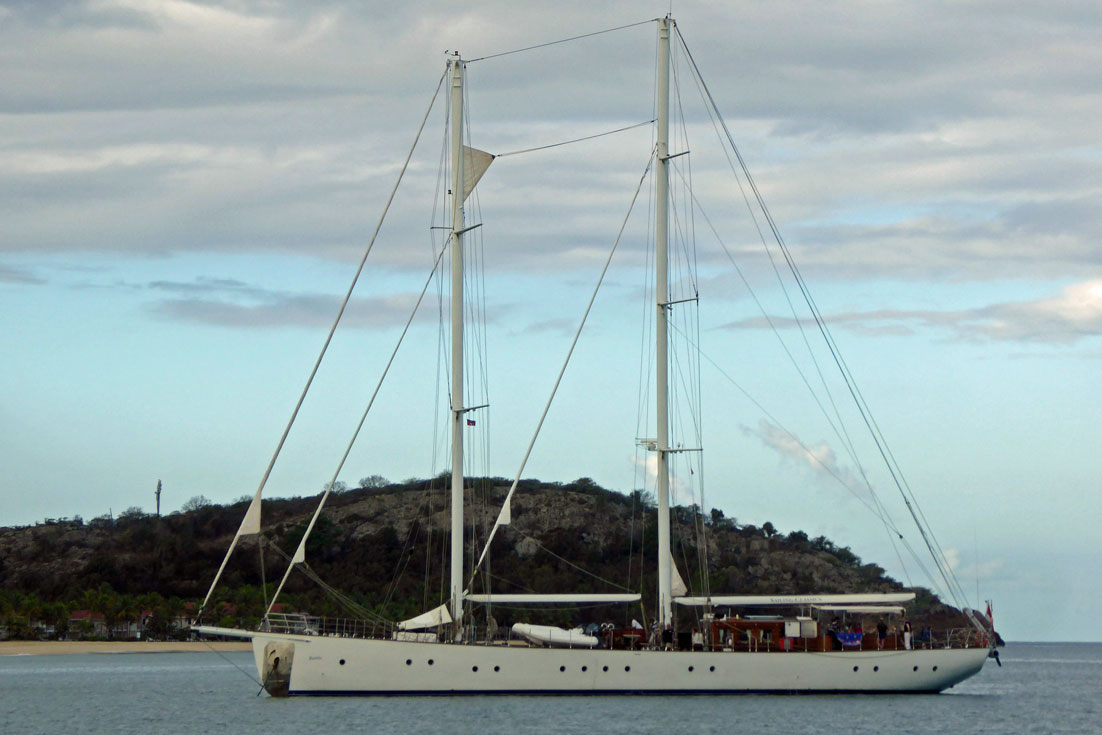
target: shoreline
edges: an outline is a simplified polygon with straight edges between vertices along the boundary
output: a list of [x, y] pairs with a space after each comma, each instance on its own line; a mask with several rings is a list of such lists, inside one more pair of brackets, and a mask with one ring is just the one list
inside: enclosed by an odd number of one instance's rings
[[53, 655], [94, 654], [149, 653], [183, 653], [252, 651], [250, 642], [202, 641], [173, 641], [159, 642], [137, 641], [116, 642], [110, 641], [5, 641], [0, 643], [0, 656]]

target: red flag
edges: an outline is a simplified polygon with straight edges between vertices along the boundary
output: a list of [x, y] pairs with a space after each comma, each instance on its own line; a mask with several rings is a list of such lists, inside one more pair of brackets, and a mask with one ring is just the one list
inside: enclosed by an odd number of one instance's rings
[[986, 615], [993, 628], [993, 619], [991, 603], [990, 601], [987, 601], [986, 611]]
[[467, 420], [466, 418], [466, 425], [471, 427], [476, 426], [476, 421], [473, 419], [468, 418]]

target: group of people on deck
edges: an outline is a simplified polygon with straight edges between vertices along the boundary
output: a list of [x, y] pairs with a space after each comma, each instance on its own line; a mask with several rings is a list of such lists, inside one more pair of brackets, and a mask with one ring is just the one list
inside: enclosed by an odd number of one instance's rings
[[[843, 630], [839, 618], [835, 615], [828, 627], [827, 632], [836, 642], [836, 650], [847, 648], [861, 648], [863, 642], [864, 634], [860, 620], [849, 623], [848, 630]], [[886, 641], [897, 636], [898, 632], [894, 626], [889, 627], [882, 617], [876, 624], [877, 640], [877, 648], [882, 650]], [[912, 650], [914, 646], [912, 624], [908, 619], [904, 619], [902, 627], [903, 650]], [[932, 636], [930, 628], [924, 625], [917, 642], [924, 647], [931, 642]]]

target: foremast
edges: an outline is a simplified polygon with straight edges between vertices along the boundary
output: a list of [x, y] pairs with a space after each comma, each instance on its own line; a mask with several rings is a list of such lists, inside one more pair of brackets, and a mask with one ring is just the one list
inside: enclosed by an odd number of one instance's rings
[[463, 429], [465, 418], [463, 382], [464, 353], [463, 346], [463, 261], [462, 238], [464, 230], [464, 213], [463, 208], [465, 189], [463, 145], [462, 141], [463, 119], [463, 61], [457, 52], [449, 61], [451, 83], [450, 112], [451, 137], [452, 201], [450, 244], [451, 250], [451, 381], [450, 399], [451, 417], [451, 500], [450, 597], [451, 613], [456, 632], [461, 630], [463, 610], [464, 494], [463, 455]]
[[658, 20], [657, 97], [656, 199], [656, 368], [657, 509], [658, 541], [658, 622], [663, 630], [672, 623], [672, 595], [669, 497], [668, 338], [669, 291], [668, 282], [668, 223], [669, 95], [670, 18], [666, 17]]

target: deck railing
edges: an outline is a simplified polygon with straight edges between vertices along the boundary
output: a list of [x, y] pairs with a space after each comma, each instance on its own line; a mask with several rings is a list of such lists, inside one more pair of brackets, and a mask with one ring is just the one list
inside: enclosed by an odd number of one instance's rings
[[[447, 639], [447, 631], [396, 632], [393, 625], [361, 619], [311, 616], [299, 613], [270, 613], [260, 629], [265, 632], [314, 636], [387, 639], [397, 636], [410, 640], [433, 641]], [[705, 650], [716, 652], [755, 652], [766, 653], [877, 650], [904, 651], [904, 639], [902, 633], [892, 633], [880, 639], [876, 632], [863, 634], [860, 646], [844, 647], [835, 644], [833, 636], [825, 635], [814, 638], [776, 638], [765, 635], [755, 637], [743, 635], [721, 642], [717, 640], [711, 645], [705, 643]], [[912, 639], [912, 649], [987, 648], [988, 637], [972, 628], [955, 628], [930, 632], [928, 639], [917, 633]], [[467, 629], [467, 643], [486, 645], [506, 645], [510, 643], [509, 626], [502, 626], [491, 632], [484, 626], [474, 626]]]

